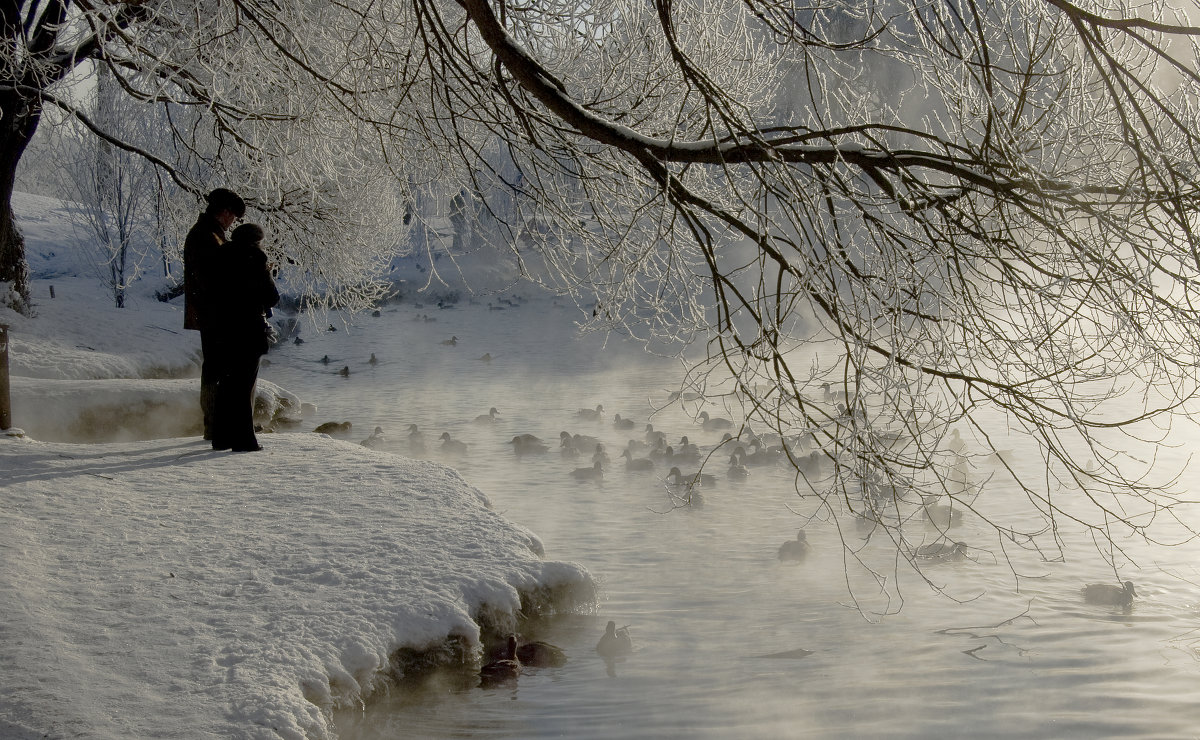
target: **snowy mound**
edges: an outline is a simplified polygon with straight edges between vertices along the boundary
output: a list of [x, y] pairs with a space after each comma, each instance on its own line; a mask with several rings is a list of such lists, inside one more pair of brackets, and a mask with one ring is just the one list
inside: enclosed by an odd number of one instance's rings
[[248, 455], [212, 452], [197, 438], [80, 446], [0, 437], [0, 497], [0, 599], [6, 614], [0, 624], [0, 737], [77, 736], [99, 737], [329, 738], [328, 710], [358, 702], [380, 686], [399, 655], [454, 643], [477, 649], [481, 629], [505, 629], [518, 612], [589, 606], [595, 590], [582, 566], [541, 560], [538, 539], [490, 510], [485, 496], [444, 465], [393, 456], [317, 435], [264, 436], [265, 452]]

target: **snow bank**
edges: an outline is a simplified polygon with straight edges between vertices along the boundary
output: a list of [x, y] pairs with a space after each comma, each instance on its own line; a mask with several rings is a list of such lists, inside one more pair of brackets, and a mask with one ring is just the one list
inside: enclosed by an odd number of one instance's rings
[[0, 737], [97, 737], [330, 738], [329, 709], [358, 702], [382, 684], [399, 649], [437, 650], [453, 637], [473, 652], [480, 644], [481, 621], [551, 608], [587, 607], [595, 592], [582, 566], [543, 561], [538, 538], [491, 511], [485, 496], [444, 465], [398, 457], [316, 435], [263, 435], [266, 452], [246, 454], [212, 452], [198, 437], [131, 444], [71, 445], [0, 437], [0, 599], [6, 615], [0, 625]]

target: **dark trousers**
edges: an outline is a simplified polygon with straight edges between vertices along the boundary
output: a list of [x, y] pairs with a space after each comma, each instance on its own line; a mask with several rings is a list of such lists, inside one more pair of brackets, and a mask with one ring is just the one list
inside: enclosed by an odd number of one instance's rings
[[214, 449], [252, 450], [258, 447], [254, 431], [253, 413], [254, 391], [261, 354], [233, 351], [223, 354], [220, 364], [221, 371], [216, 390], [213, 433], [212, 440]]
[[217, 332], [200, 330], [201, 340], [202, 357], [200, 383], [200, 405], [203, 418], [203, 439], [213, 439], [214, 415], [217, 384], [221, 373], [217, 342]]

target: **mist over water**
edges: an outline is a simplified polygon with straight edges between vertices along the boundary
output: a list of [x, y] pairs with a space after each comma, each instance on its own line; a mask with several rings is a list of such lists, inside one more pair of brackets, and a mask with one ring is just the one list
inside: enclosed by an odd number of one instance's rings
[[[649, 421], [675, 444], [683, 434], [708, 452], [721, 434], [703, 430], [676, 404], [655, 412], [679, 386], [682, 367], [613, 338], [574, 336], [571, 311], [546, 300], [492, 310], [483, 302], [446, 309], [396, 305], [331, 332], [304, 325], [301, 343], [273, 349], [262, 376], [320, 405], [303, 429], [325, 421], [352, 421], [354, 443], [383, 428], [382, 449], [444, 461], [489, 496], [497, 510], [542, 538], [549, 558], [582, 562], [599, 582], [601, 595], [595, 614], [561, 616], [528, 625], [524, 635], [558, 644], [570, 657], [565, 667], [529, 670], [513, 684], [485, 691], [464, 678], [399, 690], [335, 717], [342, 739], [403, 737], [754, 738], [813, 736], [1132, 737], [1193, 737], [1200, 729], [1200, 710], [1193, 698], [1200, 674], [1194, 629], [1200, 610], [1196, 546], [1152, 549], [1131, 539], [1120, 539], [1144, 568], [1121, 567], [1121, 576], [1136, 581], [1139, 596], [1131, 610], [1085, 604], [1079, 591], [1084, 583], [1115, 580], [1083, 534], [1066, 530], [1067, 562], [1042, 562], [1021, 552], [1006, 562], [1002, 543], [986, 525], [968, 517], [951, 532], [968, 546], [966, 558], [929, 563], [924, 575], [950, 596], [935, 593], [904, 566], [877, 571], [887, 579], [887, 596], [851, 557], [857, 549], [873, 564], [887, 562], [892, 546], [888, 539], [834, 522], [796, 494], [793, 474], [782, 468], [755, 467], [744, 482], [728, 479], [726, 453], [716, 452], [705, 469], [719, 479], [703, 492], [703, 504], [676, 508], [661, 464], [652, 472], [627, 472], [618, 453]], [[611, 458], [602, 481], [576, 481], [571, 471], [592, 465], [590, 456], [564, 457], [557, 448], [561, 431], [597, 436]], [[609, 619], [628, 626], [636, 649], [608, 666], [593, 650]], [[803, 525], [812, 551], [799, 563], [780, 563], [776, 550]], [[1020, 516], [1020, 498], [997, 482], [985, 491], [993, 510]], [[509, 441], [526, 432], [547, 441], [548, 453], [517, 456]], [[438, 437], [444, 432], [469, 445], [464, 455], [441, 454]], [[424, 432], [425, 452], [416, 454], [406, 442], [410, 423]], [[599, 404], [606, 410], [600, 422], [575, 417]], [[636, 421], [633, 432], [614, 429], [614, 414]], [[1041, 460], [1030, 456], [1016, 462], [1034, 474]], [[493, 423], [475, 422], [493, 406], [499, 411]], [[731, 417], [730, 410], [706, 406], [713, 416]]]

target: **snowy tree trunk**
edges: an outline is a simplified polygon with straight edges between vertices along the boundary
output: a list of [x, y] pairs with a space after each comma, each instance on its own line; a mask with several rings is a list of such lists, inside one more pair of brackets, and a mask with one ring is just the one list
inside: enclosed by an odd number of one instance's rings
[[28, 266], [25, 257], [25, 243], [16, 225], [11, 203], [18, 163], [40, 119], [40, 111], [32, 106], [15, 92], [0, 92], [0, 283], [7, 283], [11, 286], [14, 308], [23, 313], [29, 312], [30, 300]]

